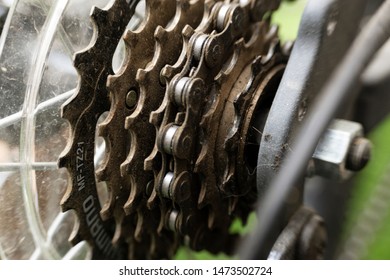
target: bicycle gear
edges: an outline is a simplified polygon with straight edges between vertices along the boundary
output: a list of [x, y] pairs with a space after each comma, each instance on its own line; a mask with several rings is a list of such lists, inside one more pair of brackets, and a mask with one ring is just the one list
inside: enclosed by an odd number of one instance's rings
[[[133, 235], [136, 240], [141, 242], [141, 224], [142, 219], [138, 213], [142, 211], [142, 198], [145, 194], [144, 186], [151, 180], [151, 175], [144, 171], [142, 161], [137, 160], [137, 154], [144, 154], [144, 150], [134, 148], [138, 141], [136, 132], [130, 137], [123, 137], [128, 134], [124, 126], [125, 118], [133, 112], [136, 107], [126, 102], [126, 96], [135, 92], [138, 96], [140, 86], [137, 81], [137, 70], [146, 66], [149, 61], [154, 57], [154, 33], [158, 26], [166, 26], [173, 18], [177, 6], [174, 0], [166, 1], [158, 0], [156, 1], [146, 1], [146, 7], [144, 23], [134, 32], [128, 31], [124, 37], [124, 41], [126, 45], [126, 60], [116, 76], [109, 76], [108, 83], [112, 104], [108, 117], [99, 127], [99, 133], [106, 141], [108, 147], [106, 161], [98, 174], [99, 179], [107, 182], [110, 187], [110, 194], [111, 198], [104, 208], [104, 215], [108, 217], [114, 216], [116, 220], [116, 228], [115, 241]], [[168, 239], [156, 237], [156, 231], [148, 230], [147, 233], [154, 242], [161, 242], [169, 244]], [[170, 256], [158, 255], [153, 248], [144, 250], [157, 258], [165, 258]], [[133, 159], [126, 161], [121, 170], [121, 165], [126, 159], [129, 145], [131, 147]], [[130, 219], [136, 221], [135, 229], [130, 230], [127, 226]], [[153, 224], [153, 219], [155, 215], [151, 215], [149, 226]], [[159, 14], [152, 12], [156, 10], [160, 10]], [[108, 211], [113, 208], [114, 215]], [[130, 195], [131, 201], [126, 203]], [[125, 215], [124, 206], [127, 211], [127, 216]], [[125, 171], [132, 169], [132, 173]], [[133, 250], [129, 247], [131, 255]], [[142, 141], [150, 141], [146, 138]]]
[[90, 45], [85, 51], [77, 53], [74, 60], [74, 64], [80, 76], [79, 88], [75, 96], [62, 106], [62, 116], [68, 120], [71, 126], [71, 137], [64, 154], [60, 156], [59, 165], [68, 169], [71, 179], [71, 185], [67, 190], [62, 203], [63, 210], [74, 209], [79, 219], [79, 224], [75, 230], [72, 239], [73, 244], [85, 239], [92, 247], [92, 258], [123, 258], [123, 253], [111, 245], [112, 227], [103, 221], [100, 215], [100, 207], [95, 178], [94, 157], [96, 124], [100, 116], [109, 109], [109, 101], [106, 83], [108, 75], [113, 74], [112, 65], [112, 59], [118, 43], [131, 17], [135, 11], [137, 1], [115, 0], [110, 7], [102, 10], [96, 7], [93, 10], [91, 18], [95, 26], [94, 38]]
[[[75, 57], [75, 65], [81, 77], [78, 93], [63, 106], [63, 115], [71, 124], [71, 139], [60, 160], [60, 166], [67, 168], [72, 180], [62, 204], [64, 210], [74, 209], [80, 221], [73, 238], [74, 242], [85, 240], [92, 246], [93, 258], [171, 258], [180, 244], [185, 244], [195, 250], [231, 253], [237, 236], [229, 232], [232, 221], [237, 217], [245, 221], [253, 206], [256, 196], [252, 150], [259, 147], [258, 120], [264, 117], [281, 78], [289, 53], [281, 49], [275, 28], [270, 26], [268, 14], [279, 7], [280, 1], [146, 0], [144, 21], [136, 31], [124, 31], [139, 1], [116, 0], [106, 10], [94, 9], [92, 19], [95, 24], [95, 37], [89, 48]], [[96, 171], [94, 165], [95, 134], [99, 118], [108, 111], [108, 115], [98, 129], [106, 144], [106, 156], [102, 167]], [[118, 73], [113, 74], [112, 65], [114, 53], [123, 34], [125, 45], [125, 59]], [[110, 197], [101, 209], [95, 180], [106, 181]]]

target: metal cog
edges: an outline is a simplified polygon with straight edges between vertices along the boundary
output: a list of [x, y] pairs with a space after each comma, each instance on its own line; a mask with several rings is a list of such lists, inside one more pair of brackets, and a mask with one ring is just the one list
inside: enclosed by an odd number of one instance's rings
[[[249, 188], [255, 184], [255, 159], [249, 164], [245, 154], [248, 145], [255, 145], [257, 149], [260, 144], [260, 135], [259, 131], [262, 131], [262, 127], [256, 127], [252, 122], [256, 122], [255, 118], [265, 118], [273, 98], [278, 86], [286, 65], [289, 53], [288, 49], [281, 50], [279, 41], [276, 36], [277, 30], [273, 29], [267, 36], [270, 40], [270, 46], [266, 55], [256, 58], [251, 66], [251, 73], [244, 89], [237, 95], [233, 92], [229, 99], [234, 102], [226, 103], [225, 114], [225, 120], [229, 119], [229, 114], [235, 117], [230, 121], [234, 124], [229, 131], [220, 131], [218, 138], [222, 143], [216, 147], [223, 147], [226, 153], [220, 152], [227, 157], [220, 160], [226, 164], [228, 172], [220, 184], [222, 191], [228, 195], [243, 196], [252, 190]], [[259, 112], [264, 115], [256, 116], [255, 112]]]
[[[173, 18], [176, 5], [175, 0], [145, 0], [146, 13], [143, 24], [135, 31], [127, 31], [124, 37], [126, 49], [126, 56], [125, 61], [118, 74], [108, 77], [108, 87], [112, 102], [111, 109], [108, 116], [99, 128], [99, 133], [106, 141], [108, 148], [105, 162], [98, 174], [100, 180], [106, 181], [111, 189], [111, 199], [105, 207], [105, 215], [110, 217], [114, 215], [116, 222], [116, 239], [133, 238], [142, 243], [142, 232], [140, 225], [144, 221], [142, 217], [137, 216], [137, 212], [143, 211], [143, 201], [146, 201], [146, 186], [152, 178], [152, 173], [143, 170], [143, 161], [138, 159], [139, 155], [145, 153], [143, 149], [138, 148], [139, 143], [135, 133], [131, 132], [131, 138], [124, 125], [126, 117], [138, 109], [137, 102], [141, 102], [140, 87], [137, 81], [137, 70], [146, 66], [154, 56], [154, 33], [158, 26], [166, 26]], [[167, 258], [163, 255], [159, 256], [153, 248], [149, 248], [144, 258]], [[131, 232], [127, 226], [128, 220], [136, 219], [136, 226]], [[158, 238], [155, 232], [147, 231], [149, 238], [157, 242]], [[154, 215], [149, 215], [149, 224], [153, 224]], [[128, 100], [130, 94], [134, 95], [132, 100]], [[130, 156], [126, 159], [130, 147]], [[133, 246], [129, 246], [129, 250], [133, 251]], [[150, 142], [148, 138], [142, 140]], [[146, 239], [147, 244], [151, 241]]]
[[[229, 99], [231, 91], [240, 92], [239, 86], [244, 82], [238, 79], [245, 67], [253, 61], [257, 55], [266, 53], [270, 47], [271, 40], [277, 38], [275, 32], [271, 33], [268, 23], [263, 22], [254, 26], [252, 38], [245, 43], [243, 39], [241, 39], [235, 43], [235, 50], [230, 63], [218, 75], [215, 79], [212, 92], [214, 96], [210, 98], [207, 106], [208, 110], [204, 115], [201, 122], [201, 132], [200, 143], [202, 143], [195, 167], [195, 171], [201, 179], [201, 189], [198, 204], [200, 208], [207, 206], [212, 208], [209, 217], [209, 227], [212, 228], [215, 223], [220, 221], [219, 217], [223, 215], [222, 213], [217, 214], [217, 212], [225, 211], [228, 213], [233, 213], [236, 199], [229, 194], [224, 194], [232, 201], [228, 202], [231, 206], [229, 210], [214, 203], [220, 195], [220, 188], [214, 187], [223, 185], [221, 181], [228, 168], [224, 166], [221, 160], [221, 155], [217, 153], [217, 146], [220, 130], [231, 130], [233, 125], [227, 118], [223, 118], [224, 113], [226, 115], [225, 109], [231, 100]], [[229, 151], [228, 155], [234, 155], [235, 151]]]
[[[155, 34], [156, 45], [154, 58], [145, 69], [139, 69], [137, 73], [137, 80], [140, 86], [139, 97], [139, 102], [134, 112], [126, 118], [125, 127], [130, 130], [133, 144], [130, 148], [129, 158], [126, 162], [128, 172], [135, 173], [139, 177], [146, 173], [152, 174], [153, 168], [143, 164], [147, 157], [152, 152], [155, 142], [156, 129], [153, 125], [149, 123], [149, 117], [152, 111], [157, 109], [161, 104], [164, 97], [165, 87], [161, 82], [160, 75], [161, 70], [166, 64], [173, 63], [178, 59], [182, 48], [182, 41], [181, 32], [186, 24], [197, 26], [202, 18], [204, 6], [204, 0], [196, 1], [181, 0], [177, 2], [176, 15], [166, 28], [160, 27], [157, 28]], [[147, 200], [153, 193], [153, 178], [148, 177], [150, 181], [146, 185], [150, 186], [149, 190], [144, 189], [144, 198], [141, 205], [137, 208], [138, 218], [136, 236], [142, 236], [145, 232], [161, 236], [170, 237], [171, 240], [176, 238], [172, 238], [173, 233], [166, 230], [158, 230], [159, 226], [161, 212], [159, 208], [148, 208]], [[125, 206], [133, 207], [133, 199], [131, 196], [128, 202]], [[166, 249], [167, 245], [165, 241], [157, 247]], [[136, 165], [140, 169], [135, 169]], [[153, 221], [149, 217], [154, 217]]]
[[[148, 204], [149, 208], [154, 208], [158, 203], [161, 211], [158, 233], [169, 227], [166, 221], [169, 214], [168, 210], [170, 209], [171, 201], [163, 196], [161, 192], [162, 181], [165, 175], [166, 165], [169, 164], [165, 153], [160, 152], [158, 148], [158, 132], [161, 128], [164, 121], [164, 117], [167, 105], [169, 104], [168, 90], [167, 85], [176, 73], [180, 73], [186, 62], [187, 58], [187, 53], [189, 41], [189, 37], [188, 33], [194, 28], [188, 25], [183, 29], [181, 41], [182, 48], [177, 55], [178, 57], [176, 63], [172, 66], [168, 65], [164, 65], [161, 71], [160, 81], [163, 87], [164, 92], [160, 107], [150, 113], [150, 123], [154, 125], [157, 132], [156, 138], [156, 143], [151, 153], [145, 162], [145, 167], [148, 169], [153, 169], [155, 175], [153, 191], [149, 199]], [[207, 0], [204, 4], [203, 12], [200, 24], [195, 29], [205, 32], [213, 30], [212, 20], [215, 9], [215, 5], [217, 1]], [[161, 55], [161, 60], [164, 58]], [[172, 65], [175, 61], [173, 59]]]
[[62, 108], [62, 116], [68, 120], [71, 126], [71, 135], [67, 147], [59, 159], [59, 167], [66, 167], [71, 178], [71, 182], [61, 203], [64, 211], [74, 209], [78, 217], [79, 223], [76, 227], [72, 238], [73, 244], [85, 240], [92, 246], [92, 258], [97, 259], [106, 259], [123, 258], [125, 252], [120, 248], [116, 248], [111, 244], [113, 226], [111, 221], [103, 221], [100, 215], [101, 208], [96, 188], [94, 158], [96, 125], [99, 118], [103, 113], [109, 110], [109, 101], [106, 86], [107, 75], [113, 74], [112, 65], [112, 59], [117, 45], [129, 21], [133, 15], [138, 1], [114, 0], [103, 10], [96, 7], [92, 10], [91, 18], [94, 24], [94, 35], [92, 41], [87, 49], [75, 55], [74, 65], [78, 72], [80, 77], [79, 87], [76, 93]]
[[[172, 257], [181, 243], [197, 251], [205, 249], [213, 253], [223, 252], [231, 254], [238, 236], [229, 232], [232, 221], [236, 218], [246, 221], [256, 197], [256, 188], [253, 179], [254, 169], [250, 153], [253, 143], [258, 149], [259, 141], [255, 134], [262, 129], [260, 121], [266, 114], [285, 66], [288, 54], [281, 49], [277, 37], [277, 30], [270, 26], [267, 15], [279, 6], [280, 0], [219, 1], [215, 0], [146, 0], [146, 11], [144, 21], [136, 31], [124, 31], [139, 1], [116, 0], [105, 10], [95, 9], [91, 16], [95, 26], [94, 38], [88, 48], [75, 56], [75, 65], [80, 75], [80, 85], [76, 95], [63, 106], [63, 116], [71, 123], [71, 139], [59, 162], [60, 166], [67, 168], [72, 180], [62, 203], [64, 210], [75, 209], [80, 222], [75, 232], [75, 242], [85, 240], [92, 246], [93, 258], [163, 259]], [[105, 139], [107, 149], [103, 166], [95, 172], [94, 162], [95, 134], [99, 119], [106, 110], [109, 115], [98, 128], [99, 135]], [[113, 75], [112, 60], [120, 39], [124, 33], [125, 59], [118, 73]], [[101, 211], [95, 177], [100, 181], [106, 182], [109, 190], [109, 198]]]
[[[219, 32], [213, 31], [210, 35], [187, 28], [183, 33], [187, 38], [187, 48], [186, 61], [180, 73], [175, 75], [169, 82], [163, 121], [160, 128], [157, 142], [159, 150], [163, 154], [162, 175], [157, 187], [157, 192], [167, 199], [173, 200], [165, 218], [165, 225], [185, 237], [186, 242], [195, 250], [207, 249], [212, 252], [217, 252], [221, 251], [230, 252], [233, 236], [229, 234], [229, 229], [235, 202], [220, 195], [216, 186], [207, 188], [202, 184], [203, 178], [202, 174], [196, 174], [195, 162], [199, 151], [196, 144], [199, 140], [200, 129], [199, 124], [202, 119], [202, 113], [210, 98], [216, 78], [226, 65], [226, 61], [233, 57], [236, 49], [236, 42], [248, 35], [247, 30], [251, 30], [254, 23], [250, 23], [249, 4], [242, 6], [232, 3], [218, 3], [214, 8], [212, 21]], [[218, 242], [209, 242], [214, 235], [218, 235]], [[201, 208], [205, 205], [209, 205], [208, 209]], [[198, 185], [202, 186], [199, 191]]]

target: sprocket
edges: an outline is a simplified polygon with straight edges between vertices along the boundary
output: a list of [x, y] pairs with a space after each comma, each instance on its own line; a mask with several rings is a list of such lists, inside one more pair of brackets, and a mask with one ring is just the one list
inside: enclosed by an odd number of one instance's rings
[[[80, 222], [73, 241], [85, 240], [92, 246], [93, 258], [171, 258], [181, 243], [195, 250], [232, 253], [237, 235], [228, 232], [234, 218], [245, 220], [252, 209], [257, 190], [252, 179], [254, 172], [248, 152], [248, 145], [257, 139], [250, 134], [262, 128], [254, 125], [267, 105], [261, 106], [264, 98], [272, 98], [287, 61], [287, 53], [280, 48], [276, 29], [270, 26], [268, 14], [279, 7], [280, 1], [146, 0], [144, 21], [137, 30], [124, 32], [139, 1], [115, 0], [106, 10], [94, 9], [92, 19], [95, 24], [95, 36], [89, 47], [75, 56], [75, 65], [80, 75], [79, 89], [74, 97], [63, 106], [63, 116], [71, 123], [71, 136], [67, 147], [60, 159], [60, 166], [67, 167], [72, 180], [63, 201], [63, 210], [74, 209]], [[101, 169], [96, 172], [94, 164], [95, 132], [97, 128], [107, 145], [106, 156]], [[125, 59], [118, 73], [113, 74], [112, 59], [122, 36], [125, 43]], [[101, 210], [96, 187], [96, 180], [107, 182], [109, 197]], [[98, 119], [108, 110], [108, 116], [98, 128]]]
[[100, 116], [109, 109], [109, 101], [106, 83], [108, 75], [113, 74], [112, 65], [112, 57], [127, 25], [135, 10], [138, 1], [117, 0], [109, 4], [108, 8], [102, 10], [96, 7], [92, 11], [91, 17], [95, 27], [93, 40], [86, 50], [76, 54], [74, 64], [80, 76], [79, 88], [76, 93], [62, 108], [62, 116], [68, 120], [71, 126], [71, 135], [69, 143], [59, 160], [59, 166], [68, 168], [71, 179], [71, 184], [68, 188], [62, 202], [63, 210], [74, 209], [79, 219], [79, 224], [75, 230], [72, 239], [75, 244], [85, 239], [92, 247], [92, 258], [123, 258], [124, 254], [120, 248], [115, 248], [112, 244], [112, 225], [101, 218], [100, 213], [101, 208], [96, 187], [94, 162], [95, 136], [96, 125]]

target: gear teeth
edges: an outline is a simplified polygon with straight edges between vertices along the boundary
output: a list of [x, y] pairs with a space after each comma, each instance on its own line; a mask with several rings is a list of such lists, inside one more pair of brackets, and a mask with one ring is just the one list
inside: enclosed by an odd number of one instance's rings
[[[109, 131], [107, 127], [107, 125], [103, 124], [105, 125], [100, 124], [98, 127], [98, 135], [106, 139], [107, 137], [108, 139]], [[111, 145], [105, 145], [108, 147]], [[108, 122], [106, 119], [105, 122]], [[112, 120], [108, 121], [111, 122], [112, 122]]]
[[138, 33], [135, 33], [131, 31], [128, 31], [124, 37], [124, 42], [128, 45], [130, 49], [134, 49], [137, 45], [139, 41], [139, 38]]
[[97, 23], [99, 29], [100, 25], [99, 23], [103, 21], [105, 23], [107, 21], [108, 13], [105, 11], [97, 7], [94, 7], [91, 14], [91, 18]]
[[[78, 240], [85, 240], [91, 245], [93, 258], [103, 259], [108, 258], [122, 258], [121, 252], [115, 249], [111, 243], [112, 235], [110, 223], [102, 221], [99, 213], [101, 209], [96, 188], [94, 164], [95, 134], [96, 126], [99, 116], [108, 110], [109, 102], [105, 85], [107, 77], [112, 71], [112, 59], [116, 46], [120, 39], [127, 24], [136, 9], [127, 4], [125, 0], [117, 0], [103, 10], [95, 8], [90, 16], [94, 26], [94, 36], [89, 46], [83, 51], [75, 55], [74, 64], [80, 78], [80, 83], [77, 93], [68, 100], [62, 107], [62, 116], [68, 120], [71, 126], [71, 137], [66, 148], [59, 159], [59, 167], [66, 167], [71, 178], [70, 184], [62, 201], [62, 206], [64, 210], [74, 209], [79, 221], [79, 225], [74, 235]], [[126, 10], [125, 16], [112, 20], [119, 10]], [[139, 2], [133, 0], [133, 4]]]
[[[267, 11], [273, 10], [281, 2], [270, 0], [231, 1], [205, 0], [146, 0], [144, 23], [135, 31], [124, 31], [138, 1], [113, 0], [110, 9], [93, 8], [91, 16], [94, 27], [94, 35], [89, 47], [75, 56], [74, 63], [81, 79], [79, 90], [62, 108], [62, 115], [69, 121], [71, 128], [71, 139], [59, 160], [59, 166], [67, 168], [72, 180], [62, 201], [63, 211], [74, 209], [79, 220], [72, 235], [75, 243], [85, 240], [92, 246], [93, 258], [122, 258], [127, 255], [129, 259], [171, 258], [180, 243], [185, 243], [195, 250], [206, 249], [214, 253], [224, 251], [230, 254], [235, 237], [228, 232], [234, 215], [245, 221], [251, 208], [253, 193], [251, 181], [243, 188], [241, 175], [246, 176], [245, 161], [241, 157], [242, 143], [237, 144], [245, 127], [252, 95], [272, 67], [283, 60], [276, 54], [281, 48], [277, 44], [270, 46], [276, 35], [266, 22], [258, 23]], [[106, 142], [106, 156], [99, 170], [94, 168], [95, 130]], [[117, 74], [113, 74], [112, 59], [121, 36], [125, 45], [125, 60]], [[109, 196], [101, 210], [94, 177], [107, 183]], [[170, 148], [163, 147], [168, 126], [178, 127], [173, 134]], [[98, 118], [109, 109], [108, 117], [97, 127]], [[167, 189], [166, 173], [171, 172], [174, 176]], [[259, 53], [263, 54], [262, 58], [249, 65]], [[92, 227], [99, 230], [99, 236], [93, 236]], [[187, 90], [180, 96], [180, 87]]]
[[[112, 203], [108, 202], [106, 202], [103, 206], [100, 212], [101, 217], [103, 221], [110, 221], [108, 220], [112, 219], [112, 214], [114, 211], [113, 207], [111, 207]], [[108, 200], [111, 201], [111, 200], [112, 199]]]
[[[182, 35], [183, 48], [175, 64], [171, 66], [169, 65], [164, 66], [161, 71], [161, 81], [164, 85], [168, 85], [168, 83], [175, 75], [179, 73], [186, 63], [187, 57], [188, 42], [190, 36], [186, 36]], [[162, 102], [161, 106], [150, 114], [150, 123], [154, 125], [159, 132], [164, 124], [164, 116], [170, 115], [168, 106], [169, 102], [168, 93], [168, 88], [167, 86], [164, 99]], [[155, 162], [157, 157], [157, 156], [161, 155], [162, 165], [160, 172], [156, 173], [155, 178], [156, 185], [154, 193], [157, 197], [158, 191], [160, 186], [164, 176], [165, 176], [164, 172], [167, 168], [169, 164], [165, 154], [161, 151], [155, 146], [153, 151], [147, 160], [150, 162]], [[168, 218], [169, 214], [169, 207], [165, 199], [162, 199], [161, 210], [161, 219], [158, 228], [158, 232], [162, 233], [161, 232], [165, 227], [165, 222]], [[185, 30], [193, 32], [193, 30], [190, 26], [186, 26], [181, 34], [186, 34]], [[208, 19], [207, 9], [203, 14], [203, 20]], [[153, 202], [152, 196], [149, 200], [149, 205]], [[206, 5], [203, 7], [208, 8]]]
[[[125, 128], [128, 129], [132, 126], [134, 126], [137, 122], [138, 121], [136, 117], [134, 116], [130, 116], [126, 118], [125, 124]], [[124, 170], [126, 170], [126, 173], [130, 173], [132, 169], [129, 163], [128, 162]]]
[[135, 235], [134, 233], [135, 240], [140, 241], [142, 240], [142, 236], [143, 236], [145, 232], [144, 231], [145, 224], [144, 223], [144, 215], [143, 215], [139, 212], [138, 211], [137, 227], [136, 225]]
[[148, 199], [147, 204], [148, 209], [151, 210], [155, 208], [158, 202], [157, 199], [158, 201], [158, 196], [156, 191], [155, 188], [152, 192], [152, 193]]
[[[150, 77], [146, 74], [148, 73], [143, 69], [140, 69], [137, 71], [136, 80], [141, 86], [146, 84], [152, 82], [151, 80], [147, 79]], [[129, 117], [125, 120], [128, 121], [126, 120], [130, 118], [131, 117]], [[155, 81], [154, 81], [153, 82], [157, 82]]]
[[[117, 75], [108, 77], [108, 88], [111, 94], [112, 102], [109, 114], [101, 126], [101, 134], [109, 145], [110, 149], [106, 155], [106, 161], [103, 165], [103, 169], [109, 176], [105, 179], [112, 190], [114, 196], [119, 198], [108, 203], [114, 203], [114, 214], [117, 224], [126, 222], [126, 218], [121, 217], [124, 215], [133, 216], [139, 216], [140, 210], [147, 201], [145, 197], [145, 191], [147, 184], [153, 177], [152, 172], [144, 172], [143, 160], [133, 159], [143, 151], [136, 149], [140, 144], [134, 132], [128, 130], [125, 122], [126, 118], [138, 110], [142, 101], [139, 85], [136, 79], [137, 70], [146, 66], [152, 58], [154, 53], [154, 32], [158, 25], [165, 26], [173, 17], [175, 10], [175, 0], [146, 0], [144, 21], [136, 31], [127, 31], [123, 38], [125, 45], [125, 62]], [[138, 218], [135, 227], [132, 232], [118, 232], [117, 235], [122, 236], [130, 235], [134, 238], [137, 228], [147, 226], [147, 221], [143, 222], [143, 219]], [[137, 100], [131, 105], [127, 104], [127, 94], [133, 90], [137, 95]], [[141, 236], [137, 235], [137, 240], [130, 241], [139, 243], [146, 248], [147, 238], [143, 236], [145, 240], [140, 240]], [[142, 258], [147, 258], [136, 254], [129, 252], [130, 255], [136, 255]], [[116, 230], [123, 231], [123, 224]], [[146, 251], [150, 251], [150, 247]]]
[[149, 121], [152, 124], [157, 127], [160, 127], [164, 117], [165, 108], [164, 103], [164, 101], [161, 107], [157, 110], [151, 113], [151, 115]]
[[[146, 68], [137, 70], [136, 79], [140, 89], [139, 96], [140, 102], [134, 112], [126, 118], [125, 127], [131, 132], [133, 145], [130, 150], [129, 155], [122, 167], [132, 173], [148, 173], [145, 171], [150, 169], [150, 165], [154, 166], [158, 165], [157, 160], [157, 152], [154, 159], [149, 160], [154, 148], [156, 129], [153, 125], [149, 123], [149, 117], [154, 110], [158, 109], [164, 99], [165, 87], [159, 83], [161, 70], [166, 64], [174, 63], [179, 57], [181, 50], [182, 37], [179, 33], [187, 22], [189, 18], [199, 18], [194, 22], [199, 23], [201, 18], [204, 4], [202, 0], [191, 3], [186, 1], [189, 5], [187, 10], [182, 10], [178, 1], [175, 5], [176, 15], [166, 29], [158, 26], [153, 35], [153, 38], [156, 43], [155, 55]], [[137, 210], [140, 213], [136, 203], [139, 191], [135, 188], [131, 193], [129, 199], [124, 206], [126, 213]], [[146, 185], [141, 182], [145, 177], [145, 174], [133, 179], [137, 180], [136, 185]], [[145, 205], [151, 207], [157, 200], [145, 201]], [[149, 232], [155, 232], [157, 228], [150, 228]], [[137, 229], [142, 229], [144, 225], [137, 225]], [[139, 216], [145, 215], [144, 210]], [[137, 223], [141, 223], [142, 219], [139, 219]], [[140, 162], [146, 162], [141, 166]]]
[[174, 76], [175, 75], [174, 71], [174, 67], [169, 65], [165, 66], [162, 70], [161, 75], [166, 80], [171, 80]]
[[154, 36], [156, 40], [157, 43], [162, 44], [166, 43], [167, 36], [167, 32], [163, 27], [159, 26], [158, 26], [155, 32]]
[[156, 147], [155, 147], [150, 155], [145, 160], [144, 165], [144, 169], [150, 171], [157, 170], [159, 167], [161, 161], [160, 156]]
[[[172, 148], [168, 153], [173, 156], [166, 155], [162, 144], [159, 148], [162, 153], [163, 167], [167, 168], [169, 158], [173, 158], [173, 178], [169, 184], [171, 200], [177, 205], [179, 211], [174, 224], [178, 232], [188, 235], [193, 249], [198, 250], [206, 246], [209, 251], [220, 250], [221, 244], [213, 246], [198, 237], [198, 231], [189, 231], [193, 224], [205, 231], [204, 236], [211, 236], [216, 232], [224, 232], [223, 240], [229, 239], [228, 228], [232, 220], [230, 215], [235, 209], [233, 198], [226, 198], [230, 193], [222, 193], [215, 187], [224, 183], [229, 183], [233, 192], [238, 187], [231, 164], [231, 157], [218, 139], [225, 139], [232, 126], [236, 125], [236, 119], [232, 119], [233, 123], [221, 123], [228, 119], [224, 114], [235, 113], [231, 110], [226, 112], [225, 107], [227, 103], [231, 104], [234, 99], [232, 93], [237, 94], [242, 86], [235, 83], [241, 77], [257, 54], [266, 52], [270, 45], [270, 40], [263, 40], [269, 26], [265, 23], [250, 23], [248, 18], [249, 14], [249, 6], [242, 7], [232, 3], [216, 3], [211, 10], [211, 18], [206, 22], [201, 23], [202, 28], [195, 30], [187, 26], [183, 31], [187, 52], [170, 68], [166, 67], [161, 74], [170, 78], [166, 95], [172, 97], [165, 100], [159, 109], [159, 113], [164, 112], [164, 117], [160, 127], [158, 137], [164, 140], [168, 132], [167, 128], [173, 125], [177, 127], [174, 133], [169, 133]], [[162, 179], [168, 170], [166, 169], [160, 175], [157, 187], [163, 184]], [[221, 16], [220, 11], [226, 11], [223, 28], [220, 22]], [[236, 15], [242, 15], [239, 28], [235, 25]], [[188, 179], [182, 177], [187, 171], [194, 175]], [[160, 119], [156, 113], [151, 119], [156, 123]], [[243, 38], [248, 38], [247, 34], [252, 34], [247, 44]], [[213, 24], [217, 25], [221, 32], [216, 32]], [[208, 85], [208, 89], [200, 88], [202, 84]], [[181, 69], [180, 73], [173, 74], [176, 69]], [[202, 144], [198, 146], [192, 146], [193, 142]], [[194, 187], [200, 184], [200, 192]], [[226, 8], [222, 9], [222, 5], [231, 5]], [[172, 227], [172, 221], [170, 216], [169, 223]], [[204, 217], [207, 212], [206, 224]], [[184, 97], [177, 97], [181, 93]], [[174, 95], [175, 102], [171, 100]], [[219, 158], [215, 159], [216, 154]]]
[[99, 168], [96, 172], [96, 177], [99, 182], [104, 182], [108, 180], [109, 180], [110, 176], [110, 173], [109, 175], [107, 169], [105, 169]]
[[141, 202], [142, 198], [140, 195], [140, 190], [135, 190], [137, 189], [132, 188], [129, 195], [128, 199], [124, 205], [123, 208], [126, 214], [127, 215], [131, 215], [136, 213], [139, 208], [140, 200]]
[[[71, 188], [68, 184], [68, 187], [65, 192], [64, 196], [63, 196], [60, 204], [61, 206], [62, 211], [65, 212], [73, 209], [72, 204], [73, 204], [72, 199], [74, 195], [72, 194], [73, 192], [73, 188]], [[78, 215], [78, 213], [75, 214]], [[62, 167], [61, 165], [60, 167]]]
[[[193, 28], [186, 26], [183, 31], [184, 44], [186, 52], [183, 52], [174, 66], [170, 68], [165, 68], [162, 74], [166, 76], [171, 75], [177, 70], [179, 71], [169, 84], [165, 99], [162, 105], [159, 109], [160, 112], [165, 112], [163, 121], [160, 127], [166, 127], [170, 122], [174, 123], [174, 120], [180, 120], [174, 116], [177, 114], [183, 116], [182, 121], [186, 128], [179, 127], [178, 132], [174, 135], [184, 135], [186, 129], [191, 130], [192, 123], [189, 123], [190, 117], [189, 115], [200, 110], [193, 102], [186, 104], [194, 105], [190, 109], [186, 109], [185, 114], [179, 110], [167, 97], [173, 90], [174, 85], [187, 75], [188, 71], [192, 69], [194, 45], [199, 35], [212, 32], [213, 26], [212, 24], [215, 13], [208, 15], [203, 14], [208, 17], [208, 21], [203, 21], [202, 27], [198, 27], [196, 33]], [[186, 170], [192, 170], [186, 159], [189, 156], [182, 156], [186, 153], [182, 150], [174, 152], [174, 180], [171, 187], [173, 195], [172, 198], [180, 207], [175, 224], [176, 230], [182, 234], [189, 235], [190, 239], [196, 240], [197, 232], [187, 230], [191, 228], [190, 224], [195, 223], [190, 221], [197, 221], [201, 224], [205, 222], [201, 218], [202, 214], [197, 209], [199, 194], [194, 187], [191, 182], [186, 183], [188, 179], [184, 179], [183, 174], [186, 174]], [[167, 157], [162, 150], [163, 164], [162, 173], [159, 177], [157, 187], [161, 185], [163, 176], [165, 172], [163, 168], [168, 166]], [[198, 79], [193, 78], [190, 82], [197, 91], [204, 83], [201, 75]], [[190, 184], [187, 188], [190, 193], [184, 194], [182, 188], [183, 185]], [[210, 219], [210, 227], [213, 226], [215, 220], [212, 216]], [[201, 249], [201, 247], [196, 247], [192, 240], [192, 248], [197, 249]], [[191, 116], [193, 122], [197, 120], [197, 116]], [[160, 128], [158, 133], [165, 133]], [[207, 218], [206, 223], [202, 228], [207, 228]], [[201, 100], [196, 105], [202, 104]], [[192, 148], [187, 145], [187, 150]], [[208, 76], [206, 83], [210, 80]], [[217, 11], [214, 7], [212, 11]], [[198, 66], [197, 72], [201, 66]], [[188, 96], [192, 96], [190, 93]]]
[[[228, 157], [227, 163], [229, 172], [225, 180], [222, 185], [222, 191], [227, 194], [243, 195], [250, 192], [249, 186], [255, 182], [254, 173], [252, 174], [248, 168], [245, 168], [244, 149], [242, 144], [236, 144], [246, 139], [249, 129], [248, 125], [244, 120], [251, 120], [251, 102], [254, 100], [257, 104], [260, 97], [267, 93], [266, 88], [262, 88], [262, 92], [257, 92], [257, 88], [263, 83], [267, 83], [266, 78], [268, 74], [273, 75], [284, 70], [285, 65], [287, 58], [282, 52], [277, 36], [275, 32], [276, 28], [271, 28], [266, 37], [269, 43], [268, 52], [262, 56], [257, 56], [252, 63], [250, 69], [249, 77], [244, 89], [234, 98], [233, 107], [234, 107], [235, 121], [238, 125], [235, 125], [225, 139], [224, 146], [226, 153], [232, 155]], [[237, 190], [237, 185], [243, 186]], [[244, 108], [250, 108], [246, 112]]]
[[79, 226], [80, 226], [77, 222], [77, 225], [76, 223], [69, 239], [70, 243], [74, 245], [75, 245], [83, 241], [83, 239], [79, 232]]

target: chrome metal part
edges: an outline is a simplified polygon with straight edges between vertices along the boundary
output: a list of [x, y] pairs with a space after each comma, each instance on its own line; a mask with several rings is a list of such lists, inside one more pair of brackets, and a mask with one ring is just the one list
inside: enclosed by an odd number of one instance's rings
[[161, 189], [161, 193], [164, 198], [166, 198], [170, 199], [172, 197], [171, 194], [171, 186], [173, 179], [174, 174], [171, 172], [168, 172], [164, 178]]
[[348, 170], [355, 171], [359, 171], [363, 169], [367, 164], [369, 161], [371, 157], [371, 152], [372, 146], [371, 141], [363, 137], [358, 137], [353, 140], [353, 141], [348, 152], [346, 163], [346, 167]]
[[322, 176], [330, 179], [339, 180], [345, 180], [351, 177], [353, 171], [347, 167], [349, 166], [356, 170], [357, 169], [367, 163], [369, 156], [371, 146], [369, 140], [363, 138], [363, 127], [359, 124], [354, 122], [343, 120], [334, 120], [321, 138], [313, 155], [314, 170], [314, 174]]

